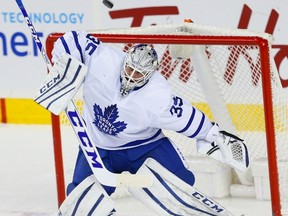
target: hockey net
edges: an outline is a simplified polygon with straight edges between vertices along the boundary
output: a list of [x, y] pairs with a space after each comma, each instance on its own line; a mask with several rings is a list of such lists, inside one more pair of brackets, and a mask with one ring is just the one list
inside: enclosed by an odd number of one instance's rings
[[[145, 43], [152, 44], [158, 53], [160, 62], [159, 72], [168, 80], [176, 94], [190, 101], [195, 106], [208, 115], [211, 120], [218, 122], [221, 128], [235, 134], [244, 139], [248, 146], [252, 165], [255, 161], [264, 159], [269, 165], [271, 197], [273, 212], [277, 215], [288, 211], [288, 168], [287, 163], [288, 147], [287, 142], [288, 138], [287, 99], [284, 95], [278, 73], [271, 55], [271, 49], [272, 39], [270, 35], [251, 32], [246, 30], [231, 30], [186, 23], [179, 25], [169, 25], [99, 31], [90, 33], [99, 38], [105, 43], [122, 50], [127, 51], [134, 43]], [[59, 117], [53, 115], [52, 120], [54, 141], [58, 190], [58, 199], [61, 203], [65, 195], [64, 191], [61, 144], [61, 129], [69, 124], [63, 112]], [[164, 131], [173, 140], [187, 158], [197, 155], [194, 140], [189, 139], [174, 132]], [[47, 40], [47, 51], [49, 56], [55, 42], [63, 33], [57, 33], [49, 36]], [[83, 104], [81, 97], [74, 99], [80, 112]]]

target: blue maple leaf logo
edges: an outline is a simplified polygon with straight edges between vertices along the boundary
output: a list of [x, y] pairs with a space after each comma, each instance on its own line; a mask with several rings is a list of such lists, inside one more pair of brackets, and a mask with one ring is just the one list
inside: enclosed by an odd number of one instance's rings
[[126, 129], [127, 123], [126, 123], [123, 121], [116, 121], [119, 116], [118, 113], [118, 109], [116, 104], [105, 107], [104, 112], [103, 114], [103, 112], [99, 105], [95, 104], [94, 103], [93, 109], [95, 118], [93, 122], [98, 129], [105, 134], [114, 135], [114, 136]]

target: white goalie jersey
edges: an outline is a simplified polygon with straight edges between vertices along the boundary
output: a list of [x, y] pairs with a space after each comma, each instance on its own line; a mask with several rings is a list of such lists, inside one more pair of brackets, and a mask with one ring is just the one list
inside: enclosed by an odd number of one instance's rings
[[83, 94], [84, 100], [83, 117], [94, 144], [98, 147], [105, 149], [123, 149], [136, 147], [142, 145], [146, 145], [163, 137], [162, 129], [172, 130], [192, 138], [201, 139], [205, 139], [206, 135], [212, 126], [211, 122], [204, 114], [182, 98], [173, 94], [168, 83], [160, 73], [155, 72], [147, 84], [131, 92], [125, 97], [121, 96], [120, 91], [120, 75], [124, 62], [125, 54], [122, 50], [118, 50], [103, 43], [85, 32], [79, 32], [73, 31], [67, 33], [56, 42], [53, 52], [53, 62], [57, 61], [63, 52], [70, 54], [86, 65], [89, 68], [83, 84]]

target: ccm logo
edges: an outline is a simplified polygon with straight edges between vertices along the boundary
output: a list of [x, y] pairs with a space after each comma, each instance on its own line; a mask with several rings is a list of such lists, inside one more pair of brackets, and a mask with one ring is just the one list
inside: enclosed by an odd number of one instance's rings
[[28, 17], [25, 17], [26, 22], [28, 25], [31, 31], [33, 37], [36, 43], [41, 43], [41, 42], [38, 37], [37, 34], [37, 33], [30, 20]]
[[60, 80], [60, 74], [58, 74], [57, 77], [54, 77], [45, 84], [45, 87], [44, 85], [41, 89], [40, 87], [40, 92], [41, 94], [45, 92], [46, 91], [51, 87], [59, 80]]
[[68, 114], [71, 124], [75, 125], [74, 126], [74, 129], [77, 133], [78, 138], [81, 143], [82, 149], [84, 149], [91, 161], [92, 166], [96, 168], [103, 168], [103, 167], [101, 163], [97, 161], [98, 155], [93, 146], [93, 144], [90, 139], [83, 125], [77, 112], [75, 111], [69, 111]]
[[224, 212], [224, 209], [220, 207], [215, 203], [203, 195], [198, 192], [195, 192], [191, 195], [194, 197], [199, 200], [204, 204], [210, 208], [211, 209], [217, 212], [218, 213], [222, 212], [223, 210]]

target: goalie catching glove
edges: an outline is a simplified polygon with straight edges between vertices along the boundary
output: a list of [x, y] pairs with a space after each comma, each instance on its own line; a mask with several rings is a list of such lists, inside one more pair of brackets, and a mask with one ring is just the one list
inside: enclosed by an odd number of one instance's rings
[[54, 114], [57, 115], [67, 107], [69, 102], [73, 99], [84, 79], [87, 72], [87, 67], [75, 58], [65, 53], [55, 63], [46, 77], [43, 83], [37, 93], [35, 100], [35, 102], [42, 106]]
[[246, 171], [249, 166], [249, 158], [247, 146], [245, 144], [242, 139], [241, 139], [236, 136], [225, 131], [220, 131], [218, 125], [214, 124], [208, 133], [205, 140], [203, 139], [197, 140], [196, 144], [198, 153], [208, 155], [213, 158], [221, 162], [229, 165], [239, 170]]

